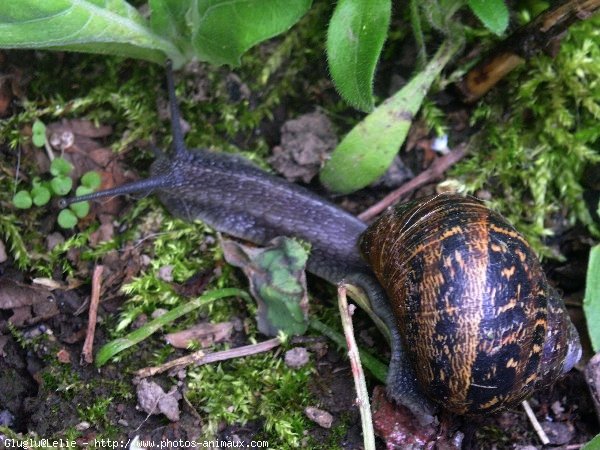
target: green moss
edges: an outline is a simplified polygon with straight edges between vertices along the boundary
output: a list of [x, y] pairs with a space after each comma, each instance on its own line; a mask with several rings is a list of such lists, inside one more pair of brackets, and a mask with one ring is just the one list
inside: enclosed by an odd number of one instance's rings
[[26, 248], [22, 234], [18, 227], [19, 222], [14, 214], [2, 214], [0, 217], [0, 234], [8, 245], [8, 249], [12, 255], [18, 267], [22, 269], [28, 267], [31, 263], [30, 257]]
[[[158, 308], [171, 308], [186, 300], [173, 291], [172, 283], [183, 283], [195, 274], [211, 269], [222, 257], [213, 231], [201, 223], [189, 223], [163, 214], [158, 208], [155, 200], [145, 200], [146, 206], [152, 208], [141, 216], [136, 228], [150, 234], [152, 241], [148, 240], [146, 251], [151, 257], [148, 266], [144, 268], [141, 274], [122, 287], [122, 292], [128, 296], [116, 327], [117, 333], [125, 330], [140, 313], [150, 314]], [[178, 328], [194, 324], [202, 316], [210, 316], [213, 321], [229, 320], [235, 308], [232, 309], [226, 300], [201, 308], [177, 323]], [[232, 286], [237, 283], [231, 276], [231, 270], [225, 270], [211, 282], [216, 285]], [[167, 267], [173, 281], [166, 281], [159, 277], [159, 273]], [[138, 235], [136, 239], [146, 239], [143, 235]]]
[[484, 120], [484, 128], [471, 157], [457, 166], [450, 174], [464, 181], [468, 191], [473, 193], [483, 188], [493, 193], [492, 206], [502, 213], [526, 235], [536, 250], [544, 256], [555, 256], [544, 244], [544, 238], [552, 234], [555, 227], [548, 219], [565, 214], [570, 224], [578, 220], [589, 227], [590, 231], [597, 232], [597, 227], [593, 222], [582, 197], [583, 189], [580, 183], [582, 171], [587, 165], [600, 160], [598, 149], [600, 134], [600, 36], [600, 17], [582, 23], [571, 29], [555, 60], [543, 55], [531, 60], [523, 70], [513, 76], [478, 108], [473, 116], [475, 120]]
[[105, 428], [110, 425], [110, 420], [108, 416], [108, 409], [113, 401], [113, 397], [107, 397], [105, 398], [98, 398], [90, 406], [81, 406], [77, 407], [77, 411], [80, 418], [88, 422], [93, 426], [97, 428]]
[[350, 415], [344, 412], [335, 423], [334, 421], [334, 426], [329, 431], [325, 440], [317, 440], [312, 436], [310, 436], [308, 441], [304, 447], [311, 449], [316, 448], [322, 448], [330, 450], [343, 450], [350, 421]]
[[307, 388], [307, 384], [313, 372], [312, 364], [296, 370], [288, 368], [281, 359], [269, 354], [237, 359], [217, 365], [206, 365], [188, 371], [188, 399], [200, 411], [207, 415], [207, 422], [203, 432], [205, 439], [216, 435], [219, 422], [244, 424], [251, 420], [263, 420], [264, 438], [279, 448], [297, 448], [309, 423], [303, 413], [304, 406], [308, 406], [310, 398]]

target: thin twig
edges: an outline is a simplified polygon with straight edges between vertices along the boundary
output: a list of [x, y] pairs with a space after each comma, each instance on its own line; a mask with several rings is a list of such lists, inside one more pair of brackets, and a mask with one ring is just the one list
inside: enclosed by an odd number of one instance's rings
[[379, 214], [397, 201], [403, 196], [424, 185], [438, 178], [447, 170], [466, 155], [467, 151], [467, 144], [460, 144], [457, 148], [446, 155], [436, 159], [431, 166], [422, 172], [417, 176], [390, 193], [377, 203], [358, 215], [358, 218], [364, 221], [368, 221]]
[[361, 363], [357, 344], [355, 340], [351, 316], [352, 313], [349, 308], [346, 293], [346, 286], [342, 284], [338, 288], [338, 302], [340, 313], [348, 350], [348, 355], [351, 365], [357, 396], [357, 402], [361, 416], [364, 446], [365, 450], [375, 449], [375, 440], [369, 399], [364, 374]]
[[100, 296], [103, 269], [103, 265], [97, 265], [94, 269], [92, 280], [92, 284], [90, 304], [88, 314], [88, 324], [86, 334], [86, 336], [82, 350], [82, 358], [85, 363], [90, 364], [93, 362], [93, 357], [92, 353], [95, 331], [97, 320], [97, 313]]
[[533, 427], [537, 433], [543, 445], [546, 445], [550, 443], [550, 441], [548, 437], [542, 428], [527, 400], [526, 400], [521, 403]]
[[470, 70], [458, 85], [467, 102], [473, 102], [480, 98], [517, 66], [541, 51], [551, 48], [552, 44], [562, 37], [567, 29], [573, 24], [591, 17], [600, 10], [600, 0], [563, 0], [544, 11], [530, 22], [517, 30], [487, 54], [482, 61]]
[[256, 344], [239, 347], [222, 351], [205, 354], [203, 351], [198, 351], [180, 358], [168, 362], [159, 366], [147, 367], [139, 370], [135, 373], [137, 378], [144, 378], [158, 374], [175, 368], [180, 369], [192, 365], [202, 365], [252, 355], [269, 351], [281, 344], [280, 338], [274, 338]]

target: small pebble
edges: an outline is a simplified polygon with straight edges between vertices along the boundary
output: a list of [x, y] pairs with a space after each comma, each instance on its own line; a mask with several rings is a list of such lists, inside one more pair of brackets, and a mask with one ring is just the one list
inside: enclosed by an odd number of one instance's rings
[[61, 233], [55, 232], [54, 232], [46, 236], [46, 247], [48, 251], [50, 251], [56, 247], [58, 245], [64, 243], [65, 240]]
[[333, 420], [333, 416], [329, 412], [313, 407], [305, 407], [305, 413], [308, 418], [316, 423], [320, 426], [327, 429], [331, 428]]
[[1, 412], [0, 410], [0, 426], [3, 426], [8, 427], [12, 426], [14, 421], [14, 417], [12, 413], [10, 411], [6, 410], [2, 410]]
[[0, 263], [2, 263], [6, 261], [7, 259], [7, 255], [5, 245], [3, 241], [1, 239], [0, 242]]
[[90, 428], [90, 426], [91, 426], [89, 422], [84, 421], [74, 426], [77, 431], [84, 431]]
[[307, 364], [309, 360], [309, 355], [307, 350], [303, 347], [296, 347], [290, 350], [285, 353], [285, 357], [284, 359], [287, 366], [291, 368], [299, 368]]
[[543, 422], [541, 425], [550, 440], [550, 444], [555, 445], [564, 445], [571, 441], [574, 435], [575, 430], [572, 424], [561, 422]]
[[448, 153], [449, 153], [450, 149], [448, 147], [448, 135], [444, 135], [434, 138], [431, 145], [432, 149], [437, 152], [444, 155]]
[[166, 309], [162, 308], [157, 308], [152, 312], [151, 317], [153, 319], [155, 319], [163, 315], [167, 312], [168, 312]]
[[164, 281], [169, 282], [173, 281], [173, 266], [171, 265], [166, 265], [168, 266], [164, 266], [159, 269], [158, 278]]

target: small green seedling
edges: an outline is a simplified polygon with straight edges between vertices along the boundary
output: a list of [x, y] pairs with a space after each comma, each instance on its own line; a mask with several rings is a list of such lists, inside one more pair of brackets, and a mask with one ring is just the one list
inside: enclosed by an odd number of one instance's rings
[[37, 118], [33, 124], [32, 129], [32, 140], [33, 144], [37, 147], [44, 147], [46, 142], [46, 128], [44, 123]]
[[[50, 155], [52, 160], [50, 172], [53, 177], [49, 180], [43, 180], [39, 177], [33, 178], [31, 190], [22, 190], [17, 192], [13, 198], [13, 205], [20, 209], [29, 209], [34, 205], [39, 207], [47, 204], [53, 195], [58, 196], [65, 196], [73, 189], [73, 181], [70, 176], [73, 169], [72, 163], [63, 158]], [[84, 218], [89, 212], [90, 207], [89, 202], [81, 202], [69, 206], [69, 208], [60, 212], [57, 219], [58, 223], [62, 228], [69, 229], [74, 228], [80, 218]], [[84, 174], [81, 178], [81, 185], [76, 188], [76, 195], [82, 195], [93, 192], [100, 186], [101, 180], [100, 176], [97, 172], [91, 171]], [[37, 147], [50, 149], [46, 146], [46, 125], [37, 118], [32, 127], [32, 142]]]
[[32, 205], [32, 200], [31, 196], [29, 192], [25, 190], [20, 190], [22, 191], [17, 192], [13, 198], [13, 204], [18, 208], [23, 209], [27, 209], [31, 207]]

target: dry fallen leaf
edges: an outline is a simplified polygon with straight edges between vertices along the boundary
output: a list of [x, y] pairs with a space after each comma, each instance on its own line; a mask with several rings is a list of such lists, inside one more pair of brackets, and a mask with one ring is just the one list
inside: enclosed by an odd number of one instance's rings
[[165, 340], [171, 345], [177, 348], [189, 348], [191, 343], [197, 343], [202, 348], [206, 348], [211, 346], [216, 343], [228, 340], [233, 330], [233, 322], [222, 322], [217, 324], [205, 323], [199, 324], [193, 327], [178, 332], [170, 333], [165, 336]]
[[48, 289], [18, 283], [8, 278], [0, 278], [0, 309], [9, 309], [13, 310], [13, 316], [8, 320], [16, 326], [30, 325], [57, 315], [59, 311], [53, 294]]
[[286, 122], [281, 129], [281, 145], [273, 148], [273, 155], [269, 159], [269, 163], [281, 174], [290, 181], [301, 181], [308, 183], [317, 175], [322, 165], [338, 142], [332, 123], [326, 115], [320, 112], [314, 112]]
[[170, 421], [175, 422], [179, 420], [180, 412], [178, 402], [182, 395], [177, 390], [175, 386], [166, 394], [160, 385], [144, 379], [140, 381], [137, 387], [138, 404], [142, 410], [151, 415], [164, 414]]

